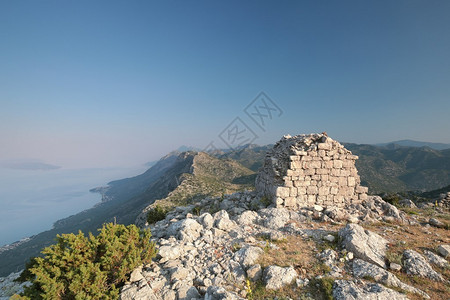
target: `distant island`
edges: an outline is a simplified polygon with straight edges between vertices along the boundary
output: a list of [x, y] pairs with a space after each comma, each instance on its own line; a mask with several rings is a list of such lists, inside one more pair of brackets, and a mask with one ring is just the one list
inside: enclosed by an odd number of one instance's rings
[[3, 168], [21, 170], [52, 170], [58, 169], [62, 168], [59, 166], [38, 162], [2, 162], [1, 164], [0, 162], [0, 167]]

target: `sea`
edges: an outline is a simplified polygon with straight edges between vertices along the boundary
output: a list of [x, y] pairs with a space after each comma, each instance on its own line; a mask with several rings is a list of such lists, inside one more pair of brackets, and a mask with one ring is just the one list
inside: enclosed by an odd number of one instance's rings
[[101, 194], [89, 192], [90, 189], [101, 186], [106, 186], [109, 181], [135, 176], [145, 171], [149, 167], [141, 166], [135, 166], [127, 168], [96, 168], [74, 169], [24, 170], [0, 168], [0, 247], [39, 233], [52, 228], [54, 222], [92, 207], [101, 201]]

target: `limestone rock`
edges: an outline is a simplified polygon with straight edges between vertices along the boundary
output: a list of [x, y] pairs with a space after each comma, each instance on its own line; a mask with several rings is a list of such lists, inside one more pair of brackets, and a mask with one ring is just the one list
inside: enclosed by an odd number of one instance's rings
[[181, 300], [188, 300], [200, 298], [201, 296], [198, 291], [194, 286], [181, 286], [177, 291], [177, 298]]
[[199, 224], [196, 220], [188, 218], [189, 219], [184, 219], [173, 223], [169, 227], [167, 231], [167, 236], [172, 236], [176, 237], [181, 240], [192, 241], [198, 238], [202, 229], [203, 229], [203, 226]]
[[216, 286], [212, 286], [208, 287], [207, 291], [204, 297], [205, 300], [236, 300], [245, 299], [240, 297], [235, 293], [225, 290], [223, 287]]
[[248, 225], [252, 225], [259, 217], [258, 213], [251, 211], [247, 210], [249, 211], [245, 211], [236, 218], [236, 223], [242, 226]]
[[360, 278], [364, 278], [369, 277], [373, 278], [376, 282], [381, 283], [387, 286], [396, 287], [406, 291], [419, 294], [427, 299], [429, 299], [428, 295], [422, 291], [413, 287], [402, 282], [393, 274], [380, 267], [362, 260], [360, 259], [355, 259], [353, 262], [353, 273], [355, 277]]
[[214, 226], [220, 230], [229, 231], [236, 227], [236, 225], [233, 221], [229, 219], [229, 215], [228, 214], [225, 210], [222, 210], [214, 214], [213, 219], [214, 217]]
[[134, 269], [130, 275], [130, 282], [132, 283], [142, 281], [140, 280], [144, 279], [144, 278], [141, 272], [142, 270], [142, 268], [136, 268], [135, 271]]
[[417, 207], [414, 202], [409, 199], [404, 199], [399, 201], [399, 205], [400, 205], [404, 207], [413, 208], [417, 208]]
[[262, 269], [260, 265], [258, 264], [251, 266], [247, 271], [247, 276], [249, 279], [250, 280], [254, 282], [259, 280], [261, 278], [262, 274]]
[[360, 299], [368, 300], [382, 300], [386, 299], [393, 300], [407, 300], [406, 295], [400, 293], [376, 283], [357, 284], [353, 281], [341, 280], [336, 280], [333, 289], [333, 296], [335, 300], [362, 300]]
[[435, 218], [430, 218], [428, 223], [433, 226], [438, 228], [442, 228], [446, 225], [437, 219]]
[[158, 251], [158, 253], [165, 261], [170, 260], [174, 260], [180, 257], [184, 252], [183, 248], [179, 246], [161, 246]]
[[138, 283], [140, 284], [129, 284], [122, 287], [119, 300], [133, 300], [137, 299], [150, 300], [158, 300], [158, 298], [154, 293], [153, 291], [146, 282], [142, 281]]
[[287, 209], [283, 208], [268, 208], [266, 209], [261, 209], [259, 212], [260, 216], [261, 216], [263, 221], [263, 225], [268, 228], [274, 229], [278, 229], [284, 227], [285, 225], [290, 219], [291, 214], [290, 213]]
[[385, 268], [385, 262], [384, 260], [386, 249], [388, 242], [383, 238], [377, 234], [371, 232], [356, 224], [348, 224], [338, 232], [338, 233], [342, 240], [342, 243], [346, 250], [354, 253], [355, 257], [362, 259], [375, 264], [384, 268]]
[[396, 271], [400, 271], [402, 268], [403, 267], [399, 264], [390, 262], [392, 263], [389, 264], [389, 268], [392, 270]]
[[421, 277], [427, 278], [438, 281], [445, 281], [441, 275], [432, 269], [432, 268], [428, 263], [423, 256], [422, 256], [417, 252], [413, 250], [407, 250], [403, 252], [404, 262], [404, 268], [407, 274], [417, 275]]
[[270, 289], [275, 290], [279, 289], [285, 285], [289, 284], [299, 276], [293, 267], [288, 267], [284, 268], [277, 266], [269, 266], [264, 270], [263, 279], [266, 289]]
[[444, 244], [445, 245], [440, 245], [438, 248], [438, 253], [445, 258], [448, 258], [446, 257], [450, 256], [450, 245]]
[[186, 278], [189, 274], [189, 270], [187, 268], [181, 267], [177, 267], [173, 269], [172, 270], [171, 279], [172, 281], [177, 280], [182, 280]]
[[424, 250], [424, 254], [426, 259], [431, 263], [436, 265], [442, 268], [449, 268], [450, 266], [446, 259], [443, 258], [430, 251], [426, 250]]
[[232, 277], [235, 281], [236, 282], [241, 284], [244, 283], [246, 276], [246, 274], [241, 265], [241, 264], [233, 260], [231, 260], [230, 263], [230, 272], [232, 276]]
[[209, 213], [205, 213], [200, 216], [200, 219], [205, 229], [211, 229], [213, 227], [214, 221], [213, 217]]
[[253, 246], [246, 245], [246, 246], [242, 248], [234, 254], [234, 260], [240, 263], [244, 268], [248, 268], [250, 266], [254, 264], [259, 257], [264, 251], [261, 248]]

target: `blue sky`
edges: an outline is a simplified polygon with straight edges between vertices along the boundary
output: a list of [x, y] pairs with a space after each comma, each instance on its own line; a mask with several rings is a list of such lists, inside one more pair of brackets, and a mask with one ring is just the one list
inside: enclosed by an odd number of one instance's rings
[[[450, 143], [450, 1], [443, 1], [115, 1], [37, 1], [5, 0], [0, 2], [0, 160], [31, 158], [68, 167], [112, 166], [137, 164], [156, 159], [183, 144], [203, 148], [213, 140], [218, 148], [224, 146], [218, 136], [237, 116], [259, 137], [254, 142], [260, 144], [273, 143], [283, 135], [327, 131], [331, 137], [344, 142], [374, 143], [405, 139]], [[268, 119], [263, 131], [245, 114], [244, 109], [263, 90], [282, 111], [282, 115]]]

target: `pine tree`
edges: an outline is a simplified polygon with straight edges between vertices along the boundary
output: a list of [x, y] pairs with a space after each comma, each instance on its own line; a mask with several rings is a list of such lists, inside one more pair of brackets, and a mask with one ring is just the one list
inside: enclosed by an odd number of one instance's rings
[[42, 251], [43, 257], [34, 258], [31, 263], [27, 265], [23, 278], [32, 282], [31, 286], [26, 288], [20, 298], [16, 295], [16, 299], [118, 299], [120, 286], [127, 280], [127, 275], [135, 268], [142, 264], [149, 263], [156, 254], [155, 244], [150, 241], [151, 234], [149, 230], [141, 230], [134, 225], [125, 226], [120, 224], [105, 223], [97, 236], [90, 234], [86, 237], [81, 231], [77, 234], [67, 234], [57, 235], [57, 243], [46, 248]]

